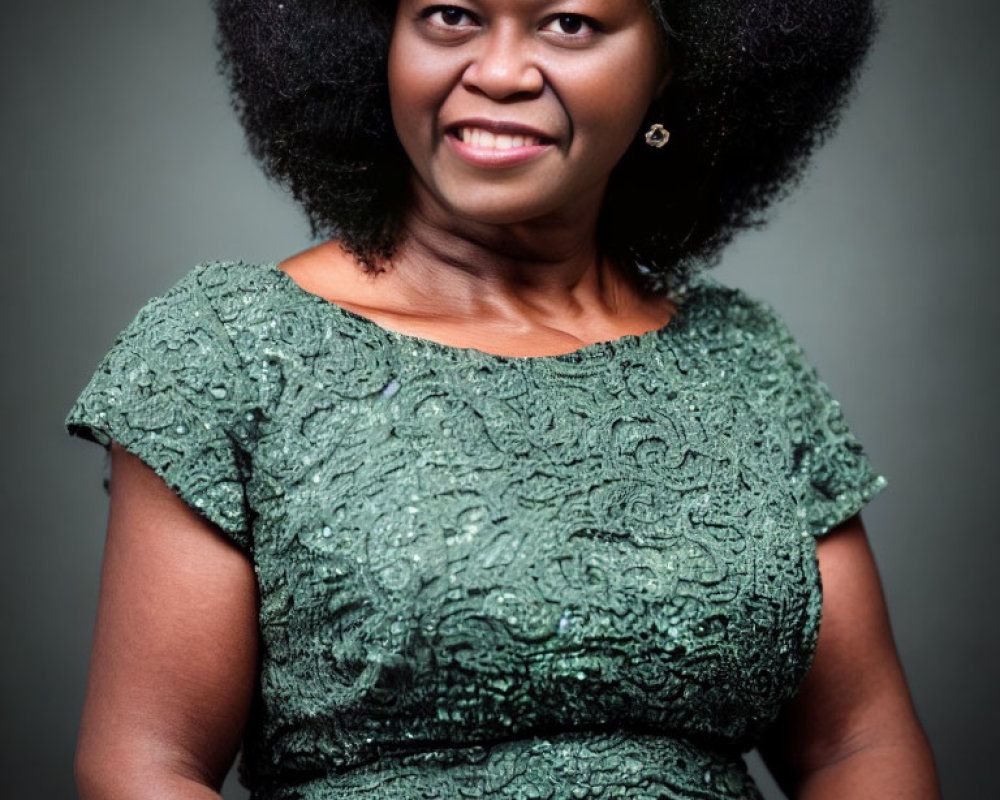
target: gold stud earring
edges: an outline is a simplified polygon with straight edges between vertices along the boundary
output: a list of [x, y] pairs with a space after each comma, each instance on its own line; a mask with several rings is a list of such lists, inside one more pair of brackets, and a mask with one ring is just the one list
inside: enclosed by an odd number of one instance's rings
[[659, 149], [665, 146], [668, 142], [670, 138], [670, 131], [665, 128], [662, 124], [656, 123], [651, 126], [645, 135], [645, 141], [648, 146]]

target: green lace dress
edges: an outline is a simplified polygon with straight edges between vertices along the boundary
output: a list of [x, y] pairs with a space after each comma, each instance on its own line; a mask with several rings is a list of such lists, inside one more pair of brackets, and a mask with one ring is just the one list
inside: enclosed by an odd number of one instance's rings
[[243, 747], [242, 776], [256, 800], [390, 800], [500, 798], [672, 800], [760, 798], [741, 760], [799, 685], [811, 662], [822, 604], [814, 538], [855, 513], [884, 486], [847, 428], [839, 409], [775, 313], [738, 291], [704, 278], [681, 296], [677, 315], [661, 329], [548, 357], [502, 357], [398, 334], [304, 291], [273, 265], [211, 263], [196, 268], [168, 293], [151, 301], [117, 340], [67, 418], [70, 431], [107, 445], [113, 440], [139, 456], [252, 560], [259, 582], [261, 655], [259, 684]]

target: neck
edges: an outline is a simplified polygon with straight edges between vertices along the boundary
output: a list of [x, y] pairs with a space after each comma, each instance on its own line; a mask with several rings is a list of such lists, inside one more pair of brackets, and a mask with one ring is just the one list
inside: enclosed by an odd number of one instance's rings
[[614, 314], [634, 301], [639, 293], [632, 277], [600, 256], [596, 235], [598, 210], [517, 224], [493, 225], [461, 220], [435, 204], [416, 202], [405, 220], [400, 245], [392, 263], [393, 279], [415, 311], [424, 308], [439, 316], [443, 305], [450, 310], [448, 316], [486, 318], [510, 321], [547, 319], [555, 321], [594, 314]]

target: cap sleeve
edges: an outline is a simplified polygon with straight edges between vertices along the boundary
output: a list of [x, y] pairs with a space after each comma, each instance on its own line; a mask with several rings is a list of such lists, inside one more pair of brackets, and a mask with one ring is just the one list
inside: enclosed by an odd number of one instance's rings
[[805, 353], [778, 315], [767, 308], [779, 368], [772, 373], [776, 395], [785, 415], [792, 444], [791, 461], [792, 479], [798, 484], [799, 498], [798, 513], [808, 533], [821, 536], [860, 511], [874, 496], [887, 486], [887, 480], [873, 468], [863, 448], [847, 425], [841, 406], [806, 358]]
[[246, 402], [239, 360], [223, 327], [201, 289], [197, 268], [167, 293], [148, 302], [115, 341], [65, 420], [68, 432], [109, 448], [113, 441], [135, 455], [160, 475], [181, 499], [216, 525], [245, 553], [252, 551], [245, 494], [245, 457], [235, 432]]

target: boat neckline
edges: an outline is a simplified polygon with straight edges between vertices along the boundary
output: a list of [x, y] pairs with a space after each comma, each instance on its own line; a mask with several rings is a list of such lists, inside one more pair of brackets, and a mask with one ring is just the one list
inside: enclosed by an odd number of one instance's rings
[[604, 358], [615, 353], [640, 347], [650, 342], [674, 336], [686, 327], [690, 314], [691, 296], [688, 292], [678, 299], [671, 298], [675, 305], [675, 312], [665, 324], [639, 334], [625, 334], [617, 338], [594, 342], [564, 353], [537, 355], [512, 355], [496, 353], [472, 347], [448, 344], [432, 339], [387, 328], [369, 317], [351, 310], [304, 288], [276, 262], [272, 261], [262, 265], [276, 273], [289, 290], [329, 309], [334, 313], [395, 341], [456, 357], [473, 357], [508, 362], [570, 362], [593, 358]]

